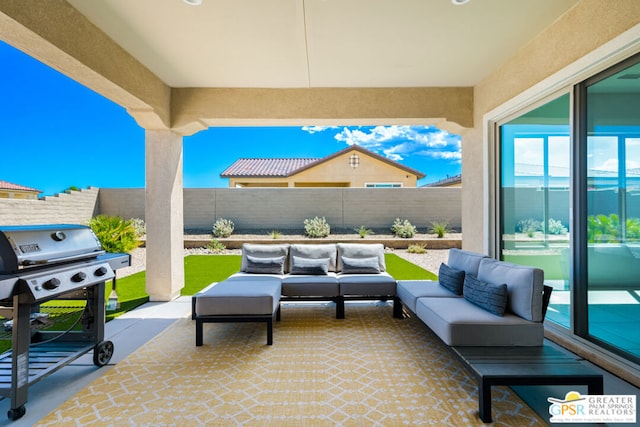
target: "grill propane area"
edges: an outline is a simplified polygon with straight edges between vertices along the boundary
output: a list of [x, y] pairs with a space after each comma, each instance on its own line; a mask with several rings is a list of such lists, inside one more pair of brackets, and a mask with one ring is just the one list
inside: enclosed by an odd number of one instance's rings
[[[11, 335], [11, 350], [0, 355], [0, 396], [11, 398], [11, 407], [7, 415], [13, 421], [25, 415], [29, 386], [51, 374], [89, 351], [93, 351], [93, 363], [99, 367], [108, 364], [114, 351], [113, 343], [104, 339], [105, 311], [105, 282], [111, 280], [115, 282], [116, 270], [131, 265], [129, 254], [105, 253], [98, 239], [90, 228], [82, 225], [56, 224], [57, 225], [0, 226], [0, 314], [4, 319], [4, 330]], [[51, 313], [58, 301], [74, 307], [71, 318], [67, 318], [58, 325]], [[57, 301], [53, 308], [51, 304], [41, 305], [52, 300]]]

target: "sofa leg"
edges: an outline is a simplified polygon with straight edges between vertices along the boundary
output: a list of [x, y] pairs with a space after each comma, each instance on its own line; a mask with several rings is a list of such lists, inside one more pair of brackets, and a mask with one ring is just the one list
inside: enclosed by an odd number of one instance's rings
[[267, 345], [272, 345], [273, 343], [273, 320], [271, 319], [269, 319], [266, 321], [267, 325]]
[[203, 323], [200, 319], [196, 319], [196, 346], [202, 346], [203, 344]]
[[345, 302], [344, 297], [341, 296], [336, 298], [335, 303], [336, 301], [336, 319], [344, 319], [345, 317]]
[[393, 317], [398, 319], [402, 319], [403, 317], [403, 309], [402, 304], [399, 298], [394, 296], [393, 301]]
[[279, 302], [278, 307], [276, 313], [276, 321], [280, 321], [281, 319], [281, 306]]

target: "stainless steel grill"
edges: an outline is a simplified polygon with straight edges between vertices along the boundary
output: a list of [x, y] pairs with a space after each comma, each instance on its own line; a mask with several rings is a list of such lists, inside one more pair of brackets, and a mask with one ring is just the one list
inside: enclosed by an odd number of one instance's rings
[[[11, 330], [12, 348], [0, 356], [0, 395], [11, 398], [11, 408], [7, 416], [14, 421], [24, 415], [28, 386], [40, 380], [93, 349], [94, 364], [101, 366], [107, 365], [114, 351], [113, 343], [104, 340], [105, 306], [105, 281], [115, 280], [115, 270], [130, 265], [130, 255], [105, 253], [93, 231], [88, 226], [63, 224], [60, 225], [0, 226], [0, 315], [11, 321], [5, 323]], [[52, 300], [81, 300], [87, 302], [80, 318], [82, 328], [59, 331], [53, 330], [34, 330], [31, 325], [34, 315], [40, 311], [40, 304]]]

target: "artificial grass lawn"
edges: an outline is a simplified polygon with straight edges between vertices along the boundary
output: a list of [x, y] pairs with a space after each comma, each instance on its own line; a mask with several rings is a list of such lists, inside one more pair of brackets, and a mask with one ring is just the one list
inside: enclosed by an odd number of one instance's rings
[[[181, 291], [181, 295], [190, 296], [195, 294], [205, 287], [214, 282], [219, 282], [224, 280], [234, 273], [240, 271], [241, 261], [241, 255], [191, 255], [184, 258], [185, 274], [185, 286]], [[134, 308], [149, 300], [145, 290], [145, 280], [146, 274], [145, 271], [117, 280], [117, 291], [120, 303], [120, 310], [106, 312], [108, 320]], [[388, 273], [398, 280], [433, 280], [438, 279], [436, 275], [394, 254], [384, 254]], [[107, 283], [107, 298], [111, 288]]]

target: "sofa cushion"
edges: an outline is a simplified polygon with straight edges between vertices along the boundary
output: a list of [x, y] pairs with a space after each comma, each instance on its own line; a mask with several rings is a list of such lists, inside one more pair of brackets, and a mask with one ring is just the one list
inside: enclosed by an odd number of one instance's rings
[[476, 276], [478, 275], [478, 269], [481, 260], [488, 257], [482, 254], [469, 251], [465, 251], [457, 248], [450, 249], [448, 258], [447, 265], [458, 270], [462, 270], [469, 274]]
[[378, 257], [357, 258], [353, 258], [342, 256], [340, 260], [342, 265], [342, 274], [373, 274], [380, 273], [380, 269], [379, 264]]
[[240, 271], [247, 272], [247, 256], [251, 256], [257, 258], [272, 258], [284, 256], [285, 257], [284, 270], [286, 273], [288, 270], [288, 263], [286, 258], [288, 254], [289, 246], [288, 244], [248, 244], [246, 243], [242, 245], [242, 259]]
[[290, 274], [295, 275], [325, 275], [328, 273], [330, 258], [306, 258], [293, 255], [291, 263]]
[[379, 270], [383, 273], [386, 269], [384, 254], [384, 246], [381, 244], [338, 243], [337, 246], [338, 254], [338, 261], [337, 270], [342, 271], [342, 263], [341, 259], [343, 256], [349, 258], [365, 258], [376, 257], [378, 258]]
[[289, 260], [291, 265], [293, 261], [293, 257], [298, 257], [312, 259], [322, 259], [329, 258], [328, 272], [329, 271], [335, 272], [337, 265], [336, 258], [337, 260], [337, 249], [335, 244], [292, 244], [289, 249]]
[[279, 279], [257, 281], [247, 280], [223, 281], [195, 295], [195, 313], [200, 316], [213, 315], [257, 315], [274, 313], [278, 309], [281, 292], [281, 283]]
[[463, 285], [465, 278], [465, 271], [456, 269], [449, 266], [444, 263], [440, 265], [439, 270], [438, 280], [440, 285], [444, 287], [453, 293], [457, 295], [463, 295]]
[[506, 283], [508, 291], [507, 306], [506, 311], [513, 313], [527, 320], [538, 322], [542, 322], [543, 292], [544, 272], [538, 268], [531, 267], [514, 264], [489, 258], [481, 259], [477, 278], [482, 281], [495, 284], [499, 284]]
[[421, 297], [444, 297], [461, 298], [462, 296], [453, 293], [444, 287], [439, 285], [438, 281], [426, 280], [398, 280], [397, 283], [396, 293], [397, 295], [405, 306], [415, 313], [417, 299]]
[[462, 298], [418, 298], [416, 306], [416, 314], [442, 341], [451, 346], [542, 346], [544, 337], [544, 327], [542, 323], [529, 321], [510, 313], [505, 313], [504, 317], [496, 316]]
[[396, 280], [386, 272], [374, 274], [339, 274], [338, 278], [340, 289], [340, 295], [345, 296], [396, 296]]
[[339, 290], [339, 286], [337, 277], [335, 272], [330, 272], [325, 275], [286, 275], [282, 281], [282, 295], [288, 297], [301, 297], [305, 296], [312, 297], [336, 297], [340, 295]]
[[246, 258], [246, 266], [245, 270], [247, 273], [270, 274], [284, 274], [284, 268], [285, 256], [264, 258], [247, 255]]
[[498, 316], [504, 316], [508, 296], [506, 284], [497, 285], [481, 281], [469, 274], [464, 277], [464, 283], [463, 292], [464, 298], [476, 305]]

